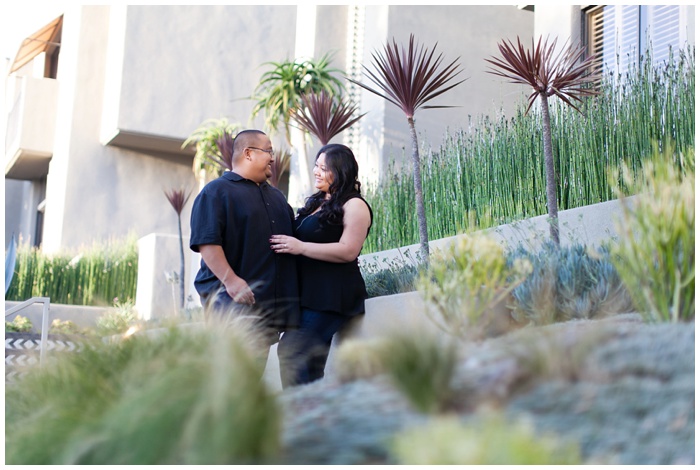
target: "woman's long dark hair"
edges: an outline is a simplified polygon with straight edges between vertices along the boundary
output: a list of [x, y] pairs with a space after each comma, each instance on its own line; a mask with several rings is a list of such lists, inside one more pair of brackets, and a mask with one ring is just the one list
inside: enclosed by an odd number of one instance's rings
[[342, 225], [344, 213], [343, 205], [353, 196], [360, 194], [361, 184], [358, 179], [358, 165], [352, 150], [343, 144], [328, 144], [320, 149], [316, 156], [316, 160], [325, 152], [325, 162], [327, 169], [333, 175], [333, 181], [329, 186], [330, 199], [326, 201], [324, 192], [318, 191], [306, 199], [305, 206], [298, 210], [299, 216], [305, 216], [314, 212], [319, 206], [325, 202], [318, 215], [321, 222], [336, 225]]

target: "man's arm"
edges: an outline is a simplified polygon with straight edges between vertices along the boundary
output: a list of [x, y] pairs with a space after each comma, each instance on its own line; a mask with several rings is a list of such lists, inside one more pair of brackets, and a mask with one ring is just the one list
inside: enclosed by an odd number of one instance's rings
[[199, 250], [203, 260], [216, 277], [222, 282], [228, 294], [235, 302], [243, 304], [251, 305], [255, 303], [254, 295], [247, 282], [236, 274], [230, 266], [225, 256], [223, 249], [220, 245], [199, 245]]

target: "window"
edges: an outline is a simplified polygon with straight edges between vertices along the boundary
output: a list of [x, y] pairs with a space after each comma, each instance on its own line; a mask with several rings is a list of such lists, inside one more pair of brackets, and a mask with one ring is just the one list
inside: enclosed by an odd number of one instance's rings
[[602, 70], [624, 75], [632, 64], [638, 64], [640, 55], [646, 53], [651, 47], [651, 55], [654, 65], [669, 59], [669, 45], [675, 51], [684, 47], [687, 38], [686, 31], [685, 9], [679, 5], [607, 5], [591, 7], [584, 12], [584, 36], [589, 54], [600, 60]]

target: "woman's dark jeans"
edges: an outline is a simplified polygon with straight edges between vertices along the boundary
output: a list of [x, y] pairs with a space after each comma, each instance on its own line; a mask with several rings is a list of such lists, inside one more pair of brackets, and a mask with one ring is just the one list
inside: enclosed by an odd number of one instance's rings
[[283, 387], [287, 387], [311, 382], [323, 377], [325, 367], [330, 350], [333, 336], [347, 324], [351, 317], [328, 312], [321, 312], [303, 308], [302, 313], [301, 323], [298, 329], [285, 331], [278, 345], [278, 354], [280, 365], [280, 373]]

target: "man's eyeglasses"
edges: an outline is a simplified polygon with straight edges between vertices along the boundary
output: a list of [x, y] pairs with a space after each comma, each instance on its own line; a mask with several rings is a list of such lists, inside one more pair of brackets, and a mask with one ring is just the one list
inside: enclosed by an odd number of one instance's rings
[[268, 150], [260, 148], [252, 147], [247, 147], [247, 148], [261, 151], [267, 153], [272, 157], [276, 156], [273, 149], [268, 149]]

